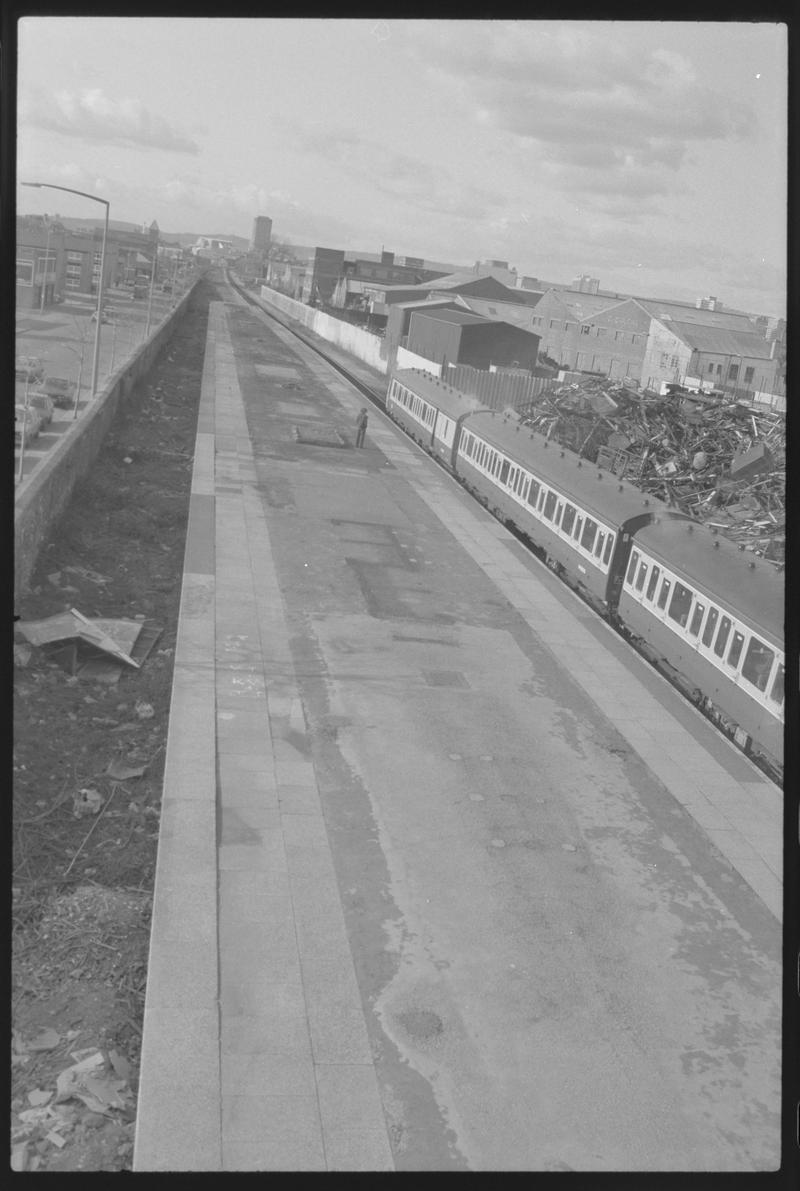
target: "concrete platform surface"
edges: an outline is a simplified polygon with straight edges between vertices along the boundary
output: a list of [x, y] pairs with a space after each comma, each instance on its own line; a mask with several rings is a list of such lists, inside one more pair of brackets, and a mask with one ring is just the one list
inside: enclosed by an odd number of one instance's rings
[[360, 395], [287, 332], [234, 297], [212, 305], [203, 378], [163, 796], [134, 1161], [134, 1170], [585, 1170], [771, 1170], [780, 1162], [781, 793], [389, 421], [373, 410], [363, 451], [351, 447]]

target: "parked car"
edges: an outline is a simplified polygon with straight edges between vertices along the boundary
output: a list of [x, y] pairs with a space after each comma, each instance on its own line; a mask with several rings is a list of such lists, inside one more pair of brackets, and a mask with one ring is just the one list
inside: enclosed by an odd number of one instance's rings
[[36, 410], [40, 416], [42, 428], [48, 426], [52, 420], [55, 407], [53, 400], [45, 393], [39, 390], [34, 390], [28, 393], [28, 407]]
[[65, 378], [57, 377], [46, 377], [39, 385], [37, 391], [50, 397], [57, 408], [71, 408], [73, 404], [76, 390], [76, 382]]
[[[101, 323], [113, 324], [113, 319], [109, 316], [117, 312], [109, 308], [109, 309], [103, 311], [101, 317]], [[97, 311], [95, 310], [91, 316], [91, 322], [97, 322]]]
[[39, 415], [39, 411], [31, 407], [26, 408], [23, 404], [15, 404], [15, 445], [21, 445], [23, 428], [24, 428], [26, 442], [32, 440], [38, 435], [41, 424], [41, 419]]
[[41, 360], [37, 357], [31, 356], [20, 356], [16, 358], [15, 367], [15, 378], [24, 381], [35, 382], [41, 380], [44, 376], [44, 367]]

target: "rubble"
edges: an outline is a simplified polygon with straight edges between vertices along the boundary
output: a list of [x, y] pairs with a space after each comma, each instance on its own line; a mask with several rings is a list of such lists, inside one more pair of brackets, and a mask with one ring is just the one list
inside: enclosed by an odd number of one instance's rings
[[785, 415], [770, 409], [761, 409], [733, 400], [722, 393], [700, 394], [672, 386], [666, 396], [634, 388], [631, 382], [589, 376], [545, 391], [518, 412], [523, 423], [666, 503], [716, 528], [745, 548], [782, 567], [785, 561]]

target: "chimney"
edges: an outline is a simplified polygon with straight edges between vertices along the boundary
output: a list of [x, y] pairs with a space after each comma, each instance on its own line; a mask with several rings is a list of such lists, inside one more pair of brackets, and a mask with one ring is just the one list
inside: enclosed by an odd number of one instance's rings
[[387, 251], [381, 251], [381, 265], [393, 265], [394, 261], [394, 253]]

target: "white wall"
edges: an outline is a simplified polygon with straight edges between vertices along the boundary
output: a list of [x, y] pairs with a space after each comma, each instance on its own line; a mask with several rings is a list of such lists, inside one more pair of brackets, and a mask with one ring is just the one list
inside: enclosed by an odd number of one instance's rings
[[418, 355], [399, 346], [397, 352], [396, 369], [418, 368], [436, 376], [441, 376], [442, 370], [441, 365]]
[[386, 374], [388, 366], [387, 360], [381, 357], [382, 339], [348, 322], [339, 320], [324, 312], [285, 296], [263, 285], [261, 289], [261, 297], [263, 301], [277, 308], [294, 320], [299, 322], [327, 341], [338, 346], [377, 371]]

